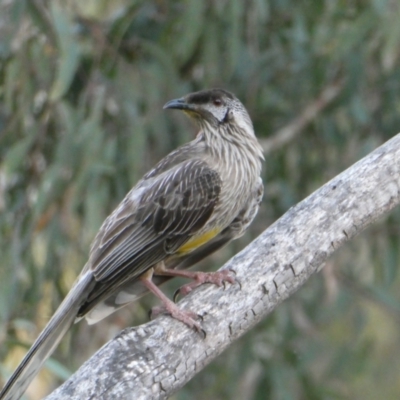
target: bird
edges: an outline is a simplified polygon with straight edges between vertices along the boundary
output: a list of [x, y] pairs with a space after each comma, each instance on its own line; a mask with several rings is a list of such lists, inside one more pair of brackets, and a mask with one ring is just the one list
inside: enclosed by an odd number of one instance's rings
[[191, 93], [166, 103], [163, 108], [181, 110], [195, 121], [199, 129], [194, 139], [171, 152], [143, 176], [102, 224], [91, 245], [87, 262], [64, 300], [5, 385], [0, 394], [0, 400], [17, 400], [22, 396], [30, 383], [73, 323], [85, 318], [89, 324], [94, 324], [124, 306], [150, 292], [157, 296], [163, 304], [155, 313], [165, 313], [196, 330], [202, 329], [194, 312], [181, 309], [158, 288], [166, 280], [178, 276], [194, 280], [181, 288], [178, 292], [184, 295], [203, 283], [211, 283], [220, 286], [225, 282], [234, 283], [235, 278], [230, 270], [204, 273], [186, 270], [232, 240], [242, 236], [257, 214], [263, 194], [263, 182], [261, 176], [263, 157], [262, 149], [256, 137], [251, 119], [245, 107], [235, 95], [225, 89], [215, 88]]

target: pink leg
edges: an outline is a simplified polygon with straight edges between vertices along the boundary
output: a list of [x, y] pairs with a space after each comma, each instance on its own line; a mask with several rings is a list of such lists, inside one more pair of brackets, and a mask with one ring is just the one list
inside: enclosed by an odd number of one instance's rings
[[161, 275], [175, 277], [181, 277], [195, 280], [194, 282], [184, 285], [174, 293], [174, 301], [179, 293], [184, 296], [191, 292], [195, 288], [199, 286], [204, 283], [211, 283], [220, 286], [226, 282], [233, 284], [237, 281], [234, 275], [233, 277], [234, 271], [227, 269], [223, 270], [214, 272], [200, 272], [180, 270], [169, 269], [163, 268], [156, 268], [155, 273], [157, 275]]
[[155, 316], [165, 311], [169, 314], [174, 318], [182, 322], [187, 325], [187, 326], [200, 332], [200, 331], [204, 332], [201, 327], [199, 323], [194, 320], [199, 317], [196, 314], [190, 311], [186, 311], [182, 310], [172, 301], [152, 282], [152, 278], [151, 274], [145, 274], [140, 278], [145, 287], [150, 291], [162, 301], [164, 307], [157, 307], [152, 310], [152, 316]]

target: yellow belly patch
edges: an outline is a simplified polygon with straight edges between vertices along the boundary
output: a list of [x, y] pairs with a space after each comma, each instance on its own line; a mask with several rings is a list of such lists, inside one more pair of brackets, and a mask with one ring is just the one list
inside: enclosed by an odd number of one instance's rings
[[199, 236], [195, 236], [193, 237], [187, 242], [182, 246], [176, 251], [180, 254], [184, 254], [189, 253], [202, 245], [206, 243], [217, 235], [221, 230], [216, 228]]

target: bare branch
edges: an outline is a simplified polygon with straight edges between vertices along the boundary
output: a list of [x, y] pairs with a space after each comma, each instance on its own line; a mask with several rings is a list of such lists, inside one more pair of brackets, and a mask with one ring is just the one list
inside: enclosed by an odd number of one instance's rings
[[101, 349], [87, 362], [63, 385], [47, 398], [48, 400], [71, 399], [163, 399], [173, 394], [238, 338], [248, 331], [285, 299], [298, 289], [315, 272], [321, 269], [329, 256], [377, 218], [388, 212], [400, 202], [400, 134], [329, 182], [293, 208], [223, 267], [235, 269], [240, 284], [229, 286], [224, 290], [211, 285], [204, 285], [182, 300], [179, 306], [198, 312], [203, 318], [202, 324], [207, 333], [206, 339], [166, 315], [139, 327], [126, 329]]
[[341, 92], [344, 86], [343, 81], [337, 81], [324, 88], [318, 98], [306, 106], [302, 113], [287, 125], [280, 129], [271, 137], [266, 139], [260, 140], [265, 156], [276, 149], [281, 147], [293, 140], [296, 136], [300, 134], [302, 130], [318, 116], [320, 112], [330, 104]]

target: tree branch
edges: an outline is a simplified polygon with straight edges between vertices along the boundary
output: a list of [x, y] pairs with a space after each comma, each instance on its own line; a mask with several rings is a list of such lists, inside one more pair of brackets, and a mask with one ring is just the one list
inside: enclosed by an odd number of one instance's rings
[[142, 326], [126, 329], [101, 349], [88, 361], [65, 383], [49, 396], [46, 400], [73, 399], [161, 399], [169, 397], [227, 348], [231, 343], [248, 331], [302, 285], [314, 273], [321, 269], [329, 256], [377, 218], [388, 212], [400, 202], [400, 138], [399, 134], [338, 176], [291, 209], [223, 267], [235, 269], [240, 284], [228, 285], [225, 290], [211, 285], [204, 285], [190, 294], [180, 302], [180, 307], [193, 310], [203, 316], [202, 324], [207, 333], [206, 339], [169, 317], [163, 316]]
[[269, 138], [260, 140], [265, 155], [266, 155], [290, 142], [296, 138], [308, 124], [312, 122], [320, 113], [323, 110], [335, 100], [341, 92], [344, 86], [343, 80], [339, 80], [325, 87], [317, 98], [305, 107], [301, 114], [298, 116], [291, 122], [279, 130]]

